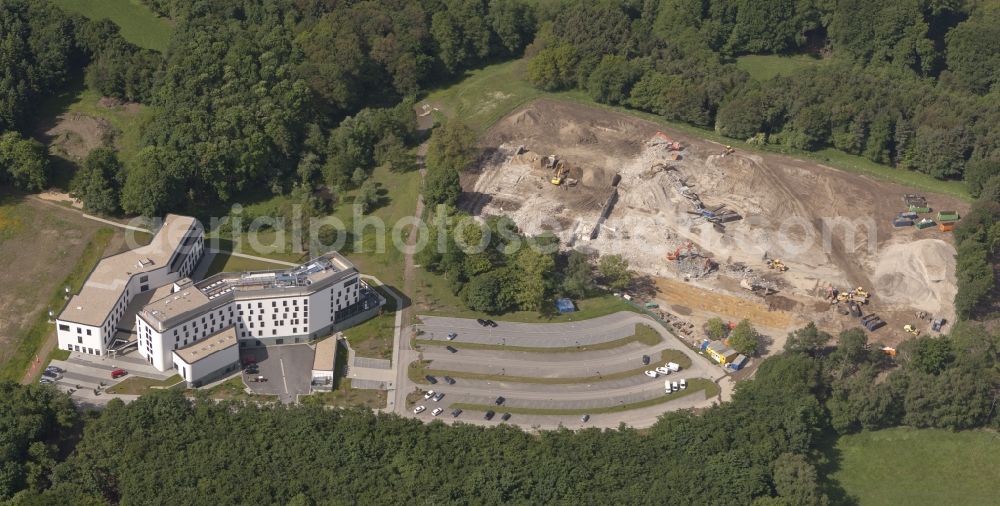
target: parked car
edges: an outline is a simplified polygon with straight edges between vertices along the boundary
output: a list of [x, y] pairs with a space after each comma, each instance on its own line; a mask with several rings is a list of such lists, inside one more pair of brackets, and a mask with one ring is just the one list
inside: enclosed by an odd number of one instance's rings
[[434, 402], [438, 402], [442, 400], [445, 395], [443, 392], [439, 392], [433, 396], [432, 399]]
[[421, 405], [414, 408], [413, 412], [414, 414], [418, 414], [422, 412], [426, 409], [425, 406]]
[[672, 387], [673, 391], [679, 391], [680, 389], [679, 383], [675, 381], [675, 382], [672, 383]]
[[438, 407], [433, 410], [432, 410], [431, 414], [436, 417], [437, 416], [438, 416], [443, 412], [443, 408]]
[[496, 406], [497, 405], [501, 405], [505, 402], [505, 398], [501, 396], [498, 396], [495, 401]]
[[655, 371], [651, 370], [647, 370], [643, 373], [647, 376], [651, 378], [656, 378], [658, 375], [659, 374]]
[[65, 370], [59, 367], [50, 365], [51, 366], [46, 367], [45, 371], [50, 371], [52, 372], [62, 374], [60, 373], [65, 373]]
[[256, 364], [252, 364], [248, 366], [247, 366], [244, 371], [247, 374], [255, 374], [259, 373], [259, 368]]
[[47, 378], [53, 381], [56, 381], [62, 378], [62, 374], [55, 372], [47, 370], [46, 370], [42, 373], [42, 377]]
[[124, 376], [128, 374], [127, 370], [121, 369], [119, 368], [112, 371], [111, 372], [111, 378], [113, 379], [117, 379]]
[[457, 339], [457, 333], [453, 332], [452, 332], [448, 334], [447, 339], [450, 340], [454, 340], [456, 337]]
[[255, 356], [249, 355], [242, 357], [242, 363], [244, 367], [248, 366], [252, 364], [256, 364], [257, 360]]
[[668, 362], [665, 366], [673, 372], [679, 372], [681, 369], [680, 365], [676, 363], [672, 362]]
[[462, 412], [462, 410], [457, 408], [456, 409], [451, 412], [453, 413], [451, 413], [453, 417], [458, 417]]
[[582, 423], [586, 423], [590, 418], [589, 414], [584, 414], [580, 419]]
[[485, 327], [489, 325], [486, 319], [477, 319], [477, 321], [480, 325]]
[[663, 375], [669, 375], [672, 371], [666, 367], [662, 366], [661, 367], [654, 368], [656, 372]]
[[47, 385], [56, 383], [55, 382], [55, 381], [51, 379], [46, 377], [43, 377], [39, 379], [39, 384]]
[[501, 416], [501, 420], [503, 421], [506, 421], [510, 419], [512, 415], [508, 412], [509, 413], [505, 413]]
[[484, 416], [484, 419], [488, 420], [492, 420], [495, 415], [495, 412], [491, 410], [490, 410], [486, 412]]
[[434, 377], [429, 375], [426, 375], [425, 378], [430, 384], [437, 384], [438, 380]]
[[669, 394], [673, 392], [674, 391], [672, 382], [669, 380], [665, 380], [664, 383], [665, 393]]
[[495, 321], [491, 320], [486, 320], [486, 323], [489, 327], [496, 328], [498, 325]]
[[687, 385], [686, 379], [682, 379], [679, 381], [679, 385], [681, 389], [686, 389]]
[[435, 391], [434, 390], [430, 390], [424, 393], [424, 400], [429, 399], [435, 395]]
[[450, 385], [454, 385], [456, 382], [452, 377], [448, 376], [444, 376], [443, 378], [445, 382], [449, 384]]
[[450, 346], [446, 346], [446, 350], [452, 353], [457, 353], [458, 351], [457, 349], [449, 345]]
[[649, 365], [650, 361], [651, 360], [649, 355], [643, 355], [642, 357], [642, 361], [643, 365]]

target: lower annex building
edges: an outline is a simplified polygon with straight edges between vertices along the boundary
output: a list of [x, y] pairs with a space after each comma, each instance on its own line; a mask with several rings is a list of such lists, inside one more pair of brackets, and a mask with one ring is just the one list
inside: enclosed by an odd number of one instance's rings
[[[175, 241], [160, 238], [169, 224], [182, 229], [181, 222], [189, 223], [193, 244], [199, 245], [192, 265], [149, 280], [146, 290], [153, 290], [132, 313], [117, 318], [134, 318], [134, 332], [129, 341], [146, 361], [161, 372], [174, 368], [191, 386], [197, 386], [239, 370], [239, 349], [245, 347], [302, 343], [354, 325], [377, 314], [385, 299], [363, 281], [354, 265], [337, 252], [331, 252], [289, 269], [216, 274], [196, 283], [188, 278], [203, 250], [204, 232], [195, 219], [170, 215], [152, 243], [175, 251], [162, 257], [184, 253], [186, 239]], [[82, 350], [86, 328], [63, 317], [74, 314], [73, 304], [87, 304], [89, 278], [82, 292], [73, 298], [59, 319], [59, 348], [103, 355], [109, 352], [109, 346], [97, 346], [100, 336]], [[117, 274], [118, 283], [128, 286], [136, 273], [126, 271]], [[128, 307], [135, 294], [126, 289], [122, 294]], [[120, 306], [114, 306], [106, 317], [111, 319]], [[89, 321], [100, 319], [95, 314]]]

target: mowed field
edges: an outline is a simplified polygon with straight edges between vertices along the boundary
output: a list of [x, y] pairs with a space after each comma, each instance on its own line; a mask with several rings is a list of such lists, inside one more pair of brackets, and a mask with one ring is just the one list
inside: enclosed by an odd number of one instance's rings
[[66, 10], [78, 13], [92, 19], [109, 19], [119, 26], [121, 35], [127, 40], [141, 47], [162, 51], [166, 50], [173, 28], [169, 20], [156, 16], [150, 9], [137, 0], [51, 0], [54, 4]]
[[847, 496], [843, 502], [867, 506], [890, 505], [997, 504], [1000, 496], [1000, 434], [990, 431], [949, 432], [945, 430], [897, 428], [842, 437], [835, 445], [836, 465], [837, 470], [827, 477], [845, 491]]
[[64, 283], [76, 281], [79, 260], [87, 255], [93, 263], [102, 255], [111, 235], [109, 231], [101, 233], [102, 245], [89, 246], [102, 227], [100, 223], [82, 218], [73, 211], [60, 209], [28, 197], [0, 195], [0, 258], [4, 259], [0, 267], [0, 332], [0, 378], [18, 380], [27, 364], [34, 358], [34, 349], [39, 347], [53, 327], [45, 324], [47, 309], [51, 307], [60, 308], [62, 299], [59, 293]]

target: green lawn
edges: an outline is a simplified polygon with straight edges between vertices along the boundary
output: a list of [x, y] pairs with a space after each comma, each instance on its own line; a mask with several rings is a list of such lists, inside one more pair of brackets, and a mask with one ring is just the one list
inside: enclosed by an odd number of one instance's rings
[[861, 506], [884, 505], [997, 504], [1000, 496], [1000, 435], [991, 431], [950, 432], [945, 430], [897, 428], [842, 437], [837, 442], [833, 451], [836, 470], [829, 477]]
[[648, 346], [654, 346], [662, 341], [661, 336], [649, 326], [639, 324], [634, 335], [606, 342], [591, 345], [560, 347], [541, 347], [497, 345], [474, 343], [453, 342], [444, 340], [433, 340], [417, 339], [415, 344], [442, 347], [450, 345], [458, 349], [486, 350], [520, 352], [551, 353], [560, 353], [607, 350], [617, 348], [635, 342]]
[[788, 56], [778, 55], [746, 55], [736, 59], [736, 66], [749, 73], [752, 78], [758, 81], [766, 81], [778, 75], [790, 76], [800, 71], [824, 63], [821, 59], [806, 55], [792, 55]]
[[383, 409], [386, 404], [387, 392], [379, 390], [355, 389], [351, 388], [351, 379], [341, 379], [339, 388], [330, 392], [320, 392], [300, 397], [302, 405], [314, 405], [336, 407], [363, 407], [371, 409]]
[[236, 272], [283, 269], [288, 267], [284, 265], [253, 259], [232, 256], [227, 252], [221, 251], [213, 256], [211, 264], [206, 274], [206, 277], [221, 272]]
[[[518, 107], [537, 98], [547, 98], [579, 103], [632, 115], [695, 136], [733, 146], [740, 150], [762, 151], [740, 140], [724, 137], [711, 130], [694, 127], [686, 124], [668, 121], [656, 115], [630, 109], [595, 103], [588, 95], [580, 91], [549, 93], [534, 89], [525, 79], [526, 60], [522, 59], [489, 66], [469, 73], [467, 78], [453, 85], [431, 92], [425, 99], [448, 115], [461, 117], [478, 131], [484, 131], [495, 122]], [[778, 151], [789, 155], [822, 163], [842, 170], [870, 175], [928, 192], [938, 192], [971, 201], [965, 183], [953, 181], [940, 181], [924, 174], [877, 164], [860, 157], [828, 149], [815, 152], [808, 152], [781, 146], [769, 146], [764, 151]], [[805, 57], [754, 56], [741, 59], [741, 65], [753, 74], [763, 75], [769, 72], [782, 73], [821, 62]]]
[[138, 0], [51, 0], [54, 4], [66, 10], [78, 13], [92, 19], [109, 19], [119, 26], [121, 35], [127, 40], [141, 47], [157, 50], [163, 52], [167, 48], [173, 28], [169, 20], [159, 17]]
[[180, 375], [174, 375], [164, 380], [156, 380], [138, 376], [132, 376], [109, 388], [107, 393], [118, 394], [142, 395], [155, 390], [167, 388], [181, 383], [183, 380]]
[[392, 357], [393, 342], [395, 326], [396, 301], [381, 285], [374, 288], [379, 291], [387, 301], [381, 314], [360, 324], [343, 331], [344, 335], [358, 356], [388, 359]]
[[561, 416], [589, 414], [593, 415], [620, 412], [652, 406], [675, 400], [704, 390], [706, 398], [711, 398], [719, 395], [719, 387], [708, 379], [696, 378], [688, 381], [688, 387], [683, 390], [638, 402], [613, 406], [594, 408], [565, 409], [555, 408], [529, 408], [504, 406], [500, 408], [494, 405], [465, 403], [456, 403], [449, 405], [450, 409], [457, 408], [467, 411], [478, 411], [483, 412], [493, 410], [525, 415], [544, 415]]
[[[467, 309], [458, 296], [452, 293], [447, 281], [443, 276], [418, 268], [415, 274], [416, 281], [414, 293], [409, 294], [417, 303], [417, 313], [422, 315], [467, 318], [484, 318], [483, 313]], [[516, 311], [488, 317], [498, 321], [530, 323], [549, 322], [549, 323], [579, 321], [606, 315], [621, 311], [640, 312], [637, 308], [620, 298], [610, 294], [606, 294], [575, 301], [578, 311], [572, 313], [560, 314], [555, 312], [553, 301], [548, 302], [553, 305], [544, 313], [536, 311]]]

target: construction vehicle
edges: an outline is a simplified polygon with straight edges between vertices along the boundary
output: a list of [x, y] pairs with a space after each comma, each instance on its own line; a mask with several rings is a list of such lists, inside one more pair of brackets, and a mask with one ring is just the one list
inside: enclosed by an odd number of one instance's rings
[[866, 303], [870, 295], [866, 290], [859, 286], [852, 292], [857, 296], [866, 299]]
[[913, 326], [909, 324], [905, 324], [907, 325], [904, 325], [903, 330], [908, 333], [914, 335], [912, 336], [917, 337], [920, 335], [920, 331]]
[[681, 256], [681, 249], [685, 250], [685, 255], [690, 254], [694, 246], [692, 242], [690, 240], [684, 244], [677, 247], [675, 251], [666, 255], [667, 260], [674, 261], [678, 260]]
[[857, 303], [853, 301], [849, 301], [847, 305], [849, 311], [851, 316], [861, 318], [862, 314], [860, 307]]
[[560, 160], [554, 164], [553, 171], [553, 175], [550, 181], [552, 184], [557, 186], [562, 185], [568, 174], [569, 170], [565, 165], [564, 161]]
[[679, 151], [683, 149], [683, 146], [677, 141], [675, 141], [661, 131], [657, 131], [655, 135], [656, 138], [663, 143], [665, 143], [667, 148], [672, 151]]
[[940, 332], [946, 320], [942, 319], [935, 319], [932, 323], [932, 330], [936, 332]]
[[896, 357], [897, 351], [895, 348], [884, 346], [879, 350], [883, 353], [888, 356], [893, 358]]
[[730, 145], [726, 145], [723, 153], [722, 154], [723, 157], [730, 155], [735, 153], [735, 149], [731, 146]]
[[777, 259], [768, 259], [767, 264], [768, 268], [775, 270], [779, 272], [784, 272], [788, 270], [788, 268], [781, 260]]

